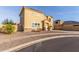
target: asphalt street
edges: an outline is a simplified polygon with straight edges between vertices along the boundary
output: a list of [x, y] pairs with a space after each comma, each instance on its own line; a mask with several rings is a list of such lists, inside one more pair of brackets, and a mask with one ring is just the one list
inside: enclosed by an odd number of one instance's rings
[[66, 38], [59, 38], [55, 39], [51, 40], [53, 39], [49, 40], [35, 44], [30, 46], [26, 48], [24, 48], [18, 51], [19, 52], [79, 52], [79, 38], [77, 37], [70, 37]]

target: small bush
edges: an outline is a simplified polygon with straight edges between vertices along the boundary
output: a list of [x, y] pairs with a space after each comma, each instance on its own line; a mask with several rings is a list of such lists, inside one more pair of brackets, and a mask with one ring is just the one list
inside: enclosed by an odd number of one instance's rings
[[15, 23], [11, 20], [7, 19], [3, 21], [3, 25], [4, 25], [1, 30], [2, 33], [5, 33], [10, 34], [14, 32], [15, 31], [15, 27], [13, 26], [14, 24]]
[[10, 34], [14, 32], [15, 28], [12, 24], [7, 24], [1, 28], [0, 32], [8, 34]]
[[13, 33], [15, 29], [12, 25], [13, 24], [6, 24], [5, 29], [5, 33], [9, 34]]
[[6, 26], [2, 26], [0, 30], [1, 33], [4, 33], [6, 28], [4, 27]]

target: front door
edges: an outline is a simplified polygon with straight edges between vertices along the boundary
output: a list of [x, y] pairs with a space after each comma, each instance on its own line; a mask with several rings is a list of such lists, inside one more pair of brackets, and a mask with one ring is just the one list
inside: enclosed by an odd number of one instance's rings
[[49, 24], [47, 22], [45, 25], [45, 30], [48, 31], [49, 29]]

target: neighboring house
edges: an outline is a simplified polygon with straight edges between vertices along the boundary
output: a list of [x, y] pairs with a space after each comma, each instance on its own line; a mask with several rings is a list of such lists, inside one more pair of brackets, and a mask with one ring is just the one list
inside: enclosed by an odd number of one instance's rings
[[49, 16], [46, 16], [44, 13], [37, 10], [31, 9], [32, 8], [27, 8], [23, 7], [21, 11], [19, 17], [20, 15], [20, 25], [19, 23], [20, 28], [19, 26], [20, 31], [28, 32], [35, 31], [47, 30], [51, 30], [54, 29], [53, 21], [53, 17]]
[[71, 21], [64, 21], [64, 22], [60, 20], [56, 20], [55, 23], [54, 28], [55, 26], [55, 30], [66, 30], [75, 31], [73, 30], [77, 31], [78, 30], [79, 32], [79, 22]]
[[58, 20], [54, 21], [54, 29], [57, 30], [62, 30], [62, 29], [64, 22], [63, 20]]

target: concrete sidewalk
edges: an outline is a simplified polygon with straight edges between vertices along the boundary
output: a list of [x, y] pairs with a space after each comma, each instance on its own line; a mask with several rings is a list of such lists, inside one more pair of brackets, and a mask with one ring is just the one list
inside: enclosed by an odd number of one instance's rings
[[49, 33], [64, 33], [60, 31], [47, 31], [49, 32], [45, 31], [41, 31], [43, 32], [18, 32], [8, 35], [9, 34], [4, 34], [0, 33], [0, 43], [4, 41], [7, 41], [11, 39], [15, 39], [19, 37], [27, 36], [34, 35], [42, 34]]

